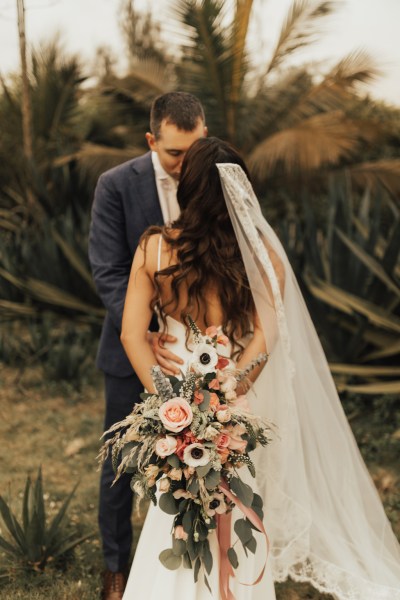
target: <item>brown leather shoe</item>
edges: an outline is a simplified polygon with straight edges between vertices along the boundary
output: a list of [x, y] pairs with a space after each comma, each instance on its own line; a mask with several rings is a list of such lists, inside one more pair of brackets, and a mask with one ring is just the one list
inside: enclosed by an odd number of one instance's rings
[[104, 575], [104, 582], [103, 587], [102, 600], [122, 600], [123, 595], [126, 585], [127, 581], [127, 577], [125, 572], [114, 572], [107, 570]]

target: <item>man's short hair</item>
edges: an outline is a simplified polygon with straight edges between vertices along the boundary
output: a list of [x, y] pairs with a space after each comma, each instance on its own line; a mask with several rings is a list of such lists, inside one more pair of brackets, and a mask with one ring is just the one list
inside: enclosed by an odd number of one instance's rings
[[198, 98], [191, 94], [184, 92], [170, 92], [157, 97], [153, 102], [150, 113], [150, 128], [153, 135], [158, 138], [160, 134], [161, 121], [165, 120], [170, 124], [175, 125], [178, 129], [190, 132], [197, 127], [199, 120], [205, 121], [205, 117], [203, 108]]

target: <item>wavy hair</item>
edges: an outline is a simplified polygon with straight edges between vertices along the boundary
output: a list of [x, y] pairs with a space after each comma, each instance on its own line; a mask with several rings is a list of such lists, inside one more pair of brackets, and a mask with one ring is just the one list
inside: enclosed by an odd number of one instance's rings
[[[154, 276], [156, 291], [152, 306], [158, 309], [165, 328], [167, 330], [166, 313], [167, 309], [171, 312], [176, 311], [179, 305], [180, 295], [184, 285], [188, 298], [187, 305], [179, 311], [181, 319], [184, 323], [189, 313], [195, 321], [203, 311], [205, 324], [209, 325], [207, 307], [206, 292], [212, 287], [216, 291], [220, 301], [223, 314], [223, 328], [234, 347], [236, 355], [240, 355], [243, 348], [239, 340], [251, 331], [255, 307], [241, 255], [225, 201], [216, 163], [232, 163], [239, 164], [248, 176], [248, 170], [242, 158], [230, 144], [214, 137], [198, 139], [190, 148], [183, 161], [177, 197], [181, 212], [179, 218], [169, 227], [150, 227], [141, 238], [145, 246], [150, 235], [161, 233], [164, 239], [176, 254], [177, 263], [155, 272]], [[160, 300], [161, 296], [161, 281], [166, 278], [172, 278], [171, 287], [172, 297], [163, 304]]]

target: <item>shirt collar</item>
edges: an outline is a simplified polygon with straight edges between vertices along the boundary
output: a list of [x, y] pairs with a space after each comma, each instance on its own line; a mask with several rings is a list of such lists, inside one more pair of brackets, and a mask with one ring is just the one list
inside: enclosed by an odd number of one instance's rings
[[151, 152], [152, 163], [154, 168], [155, 174], [157, 179], [162, 180], [168, 179], [174, 181], [172, 177], [168, 174], [162, 166], [158, 156], [158, 153], [154, 151]]

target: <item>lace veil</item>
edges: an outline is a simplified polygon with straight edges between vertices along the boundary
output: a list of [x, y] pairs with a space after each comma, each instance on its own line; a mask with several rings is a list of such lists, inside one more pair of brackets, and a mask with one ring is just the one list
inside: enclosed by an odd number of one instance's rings
[[277, 237], [264, 218], [251, 185], [241, 167], [235, 164], [218, 164], [223, 190], [267, 343], [270, 359], [254, 386], [252, 402], [253, 411], [266, 417], [277, 426], [277, 437], [267, 449], [261, 449], [256, 457], [257, 482], [265, 504], [265, 522], [271, 544], [271, 567], [275, 581], [283, 581], [289, 576], [298, 581], [310, 581], [319, 591], [333, 594], [340, 600], [400, 600], [400, 549], [375, 488], [362, 459], [338, 397], [324, 353], [284, 250]]

